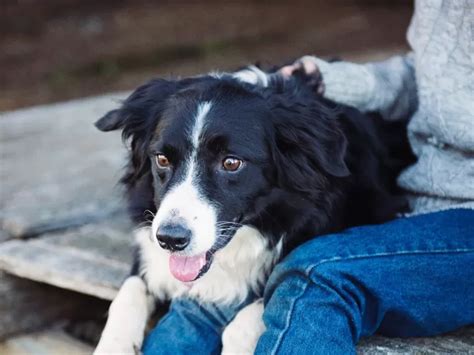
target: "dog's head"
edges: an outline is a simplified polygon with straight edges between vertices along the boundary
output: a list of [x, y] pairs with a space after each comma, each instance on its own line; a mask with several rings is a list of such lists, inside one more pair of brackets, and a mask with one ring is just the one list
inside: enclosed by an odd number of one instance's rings
[[[276, 238], [281, 238], [292, 219], [288, 215], [308, 202], [322, 197], [331, 177], [343, 177], [349, 173], [344, 161], [346, 141], [330, 111], [311, 94], [299, 89], [301, 85], [281, 82], [264, 86], [250, 84], [229, 75], [199, 77], [174, 81], [154, 80], [137, 89], [118, 110], [111, 111], [95, 124], [103, 131], [123, 129], [124, 138], [129, 139], [131, 144], [130, 167], [124, 179], [130, 190], [137, 189], [153, 198], [157, 209], [152, 225], [153, 234], [160, 247], [170, 252], [170, 271], [180, 281], [194, 281], [211, 267], [214, 253], [226, 246], [242, 225], [251, 225]], [[152, 185], [148, 191], [143, 185]]]

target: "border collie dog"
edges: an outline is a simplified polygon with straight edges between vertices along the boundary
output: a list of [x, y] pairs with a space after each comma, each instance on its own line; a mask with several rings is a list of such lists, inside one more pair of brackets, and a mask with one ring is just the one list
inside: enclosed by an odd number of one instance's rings
[[[394, 148], [387, 142], [394, 141], [406, 150], [407, 141], [387, 140], [387, 129], [380, 119], [364, 115], [353, 108], [337, 105], [316, 95], [310, 80], [301, 72], [286, 79], [251, 66], [238, 72], [206, 75], [178, 80], [153, 80], [135, 90], [119, 108], [108, 113], [95, 124], [103, 132], [122, 128], [124, 139], [130, 143], [130, 159], [123, 181], [127, 187], [131, 216], [138, 223], [145, 221], [145, 211], [150, 210], [154, 215], [152, 225], [136, 230], [137, 253], [131, 276], [126, 280], [110, 308], [108, 320], [97, 349], [97, 353], [132, 352], [141, 346], [146, 322], [155, 302], [185, 296], [205, 302], [229, 303], [245, 299], [250, 292], [261, 294], [268, 275], [276, 263], [296, 246], [316, 236], [333, 232], [355, 225], [380, 223], [393, 218], [406, 207], [405, 201], [396, 193], [395, 180], [397, 173], [407, 163], [390, 155]], [[261, 302], [257, 302], [243, 319], [257, 329], [251, 348], [261, 332]], [[225, 352], [241, 351], [240, 344], [231, 344], [226, 339], [236, 338], [226, 330], [223, 339]], [[403, 127], [391, 127], [395, 136], [403, 137]], [[256, 320], [248, 321], [248, 314]]]

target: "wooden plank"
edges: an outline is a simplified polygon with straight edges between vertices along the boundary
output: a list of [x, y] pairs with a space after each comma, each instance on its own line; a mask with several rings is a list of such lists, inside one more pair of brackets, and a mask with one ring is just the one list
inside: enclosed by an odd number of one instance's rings
[[0, 354], [7, 355], [31, 354], [40, 355], [62, 355], [66, 354], [70, 355], [91, 354], [93, 350], [93, 347], [72, 337], [59, 329], [48, 329], [43, 331], [14, 337], [7, 340], [0, 344]]
[[109, 300], [113, 299], [122, 282], [130, 270], [132, 249], [131, 244], [132, 238], [128, 221], [126, 217], [109, 220], [105, 222], [87, 225], [80, 228], [58, 233], [51, 233], [38, 238], [25, 241], [19, 240], [13, 240], [0, 244], [0, 269], [12, 274], [22, 277]]
[[87, 296], [53, 287], [48, 285], [19, 278], [0, 272], [0, 339], [4, 339], [9, 336], [23, 332], [31, 331], [60, 320], [87, 317], [97, 318], [96, 314], [103, 314], [107, 308], [107, 303]]
[[97, 130], [92, 123], [110, 109], [117, 107], [119, 99], [124, 98], [123, 92], [95, 98], [73, 101], [61, 104], [39, 107], [2, 114], [0, 120], [0, 229], [12, 236], [34, 236], [48, 231], [85, 224], [91, 221], [101, 220], [123, 208], [121, 189], [117, 184], [124, 162], [125, 149], [121, 141], [119, 132], [105, 134]]
[[435, 337], [405, 338], [389, 338], [378, 336], [367, 338], [362, 341], [358, 348], [358, 354], [365, 355], [398, 354], [474, 354], [474, 327], [471, 326], [446, 335]]

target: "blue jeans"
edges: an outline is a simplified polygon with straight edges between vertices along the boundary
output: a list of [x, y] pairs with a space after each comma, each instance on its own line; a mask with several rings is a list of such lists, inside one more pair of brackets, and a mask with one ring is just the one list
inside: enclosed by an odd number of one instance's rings
[[[458, 209], [394, 220], [386, 224], [352, 228], [336, 234], [319, 237], [297, 248], [274, 269], [265, 290], [265, 306], [264, 321], [267, 329], [258, 342], [256, 354], [328, 354], [354, 354], [356, 345], [360, 338], [376, 333], [400, 337], [438, 335], [474, 322], [474, 210]], [[169, 312], [145, 340], [143, 349], [146, 354], [186, 353], [191, 352], [199, 354], [220, 353], [220, 337], [225, 326], [240, 308], [250, 302], [250, 297], [246, 302], [224, 307], [208, 304], [202, 305], [190, 300], [175, 300]]]

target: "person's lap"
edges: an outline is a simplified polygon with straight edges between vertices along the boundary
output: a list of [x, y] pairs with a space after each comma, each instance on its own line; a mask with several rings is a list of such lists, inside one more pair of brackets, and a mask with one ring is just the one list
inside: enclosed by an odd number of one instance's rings
[[[266, 304], [264, 318], [267, 329], [257, 345], [256, 353], [351, 353], [360, 337], [370, 335], [377, 331], [388, 336], [414, 336], [439, 334], [474, 322], [474, 276], [474, 210], [450, 210], [430, 214], [398, 219], [382, 225], [356, 227], [336, 234], [317, 238], [297, 248], [274, 269], [265, 291]], [[188, 349], [200, 349], [202, 353], [218, 352], [220, 348], [220, 336], [225, 325], [244, 304], [225, 307], [198, 304], [188, 300], [174, 301], [173, 308], [145, 341], [144, 351], [150, 353], [163, 353]]]
[[388, 336], [427, 336], [439, 334], [474, 322], [474, 210], [451, 210], [443, 212], [398, 219], [382, 225], [351, 228], [338, 234], [315, 239], [298, 248], [276, 267], [269, 280], [266, 290], [266, 308], [264, 317], [267, 330], [259, 341], [256, 353], [288, 353], [312, 349], [316, 353], [352, 353], [360, 337], [370, 335], [377, 331]]

